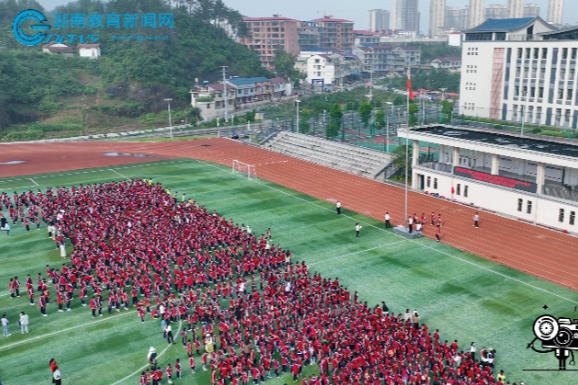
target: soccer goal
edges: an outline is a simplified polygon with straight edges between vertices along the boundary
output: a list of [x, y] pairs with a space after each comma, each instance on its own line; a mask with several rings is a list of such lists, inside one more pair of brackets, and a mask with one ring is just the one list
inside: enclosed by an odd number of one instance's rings
[[232, 165], [232, 173], [235, 174], [246, 174], [249, 180], [251, 180], [257, 178], [256, 172], [255, 165], [251, 165], [237, 160], [233, 160]]

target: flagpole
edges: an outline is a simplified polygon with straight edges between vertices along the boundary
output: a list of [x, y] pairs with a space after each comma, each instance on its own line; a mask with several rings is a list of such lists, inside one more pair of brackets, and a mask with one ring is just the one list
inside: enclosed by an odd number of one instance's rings
[[[408, 148], [409, 142], [409, 106], [411, 87], [408, 87], [407, 94], [406, 133], [405, 166], [405, 184], [404, 197], [405, 201], [404, 206], [404, 223], [407, 225], [404, 227], [409, 228], [408, 217], [408, 170], [409, 152]], [[410, 71], [408, 68], [408, 80], [410, 79]], [[408, 86], [410, 84], [408, 81]]]

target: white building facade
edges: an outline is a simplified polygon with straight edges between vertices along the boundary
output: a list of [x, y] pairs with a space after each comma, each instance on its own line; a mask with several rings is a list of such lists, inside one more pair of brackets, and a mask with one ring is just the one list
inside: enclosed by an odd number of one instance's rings
[[390, 28], [390, 15], [389, 11], [381, 9], [374, 9], [368, 11], [368, 30], [373, 32], [386, 31]]
[[[578, 147], [571, 144], [542, 140], [535, 140], [517, 136], [441, 125], [410, 129], [407, 135], [413, 142], [412, 177], [412, 189], [452, 200], [472, 207], [472, 214], [478, 208], [508, 216], [522, 221], [576, 234], [578, 230], [576, 215], [578, 211]], [[439, 145], [439, 159], [417, 155], [429, 144]], [[400, 131], [399, 136], [404, 137], [406, 133]]]
[[566, 129], [576, 129], [578, 121], [578, 81], [576, 67], [578, 56], [578, 28], [558, 31], [539, 18], [523, 19], [489, 20], [477, 28], [465, 32], [465, 38], [463, 42], [459, 113], [465, 115], [508, 121], [523, 122], [528, 125], [553, 126]]
[[429, 36], [432, 37], [440, 35], [441, 30], [445, 25], [446, 0], [431, 0], [430, 3], [429, 33]]
[[547, 19], [548, 23], [551, 23], [557, 25], [561, 25], [563, 16], [564, 0], [549, 0], [548, 5], [548, 12]]

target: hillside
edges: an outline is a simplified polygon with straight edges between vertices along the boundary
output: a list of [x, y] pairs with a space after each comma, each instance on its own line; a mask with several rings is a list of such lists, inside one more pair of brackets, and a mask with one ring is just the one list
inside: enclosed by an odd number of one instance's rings
[[[261, 67], [257, 55], [230, 39], [223, 29], [213, 25], [210, 20], [226, 23], [241, 36], [246, 32], [239, 12], [229, 9], [219, 0], [203, 0], [196, 2], [164, 2], [160, 0], [113, 0], [106, 2], [91, 0], [81, 0], [56, 9], [50, 13], [33, 0], [22, 3], [11, 0], [0, 0], [0, 98], [0, 132], [6, 139], [6, 133], [12, 131], [12, 136], [22, 136], [22, 130], [29, 130], [28, 137], [36, 137], [50, 131], [109, 130], [117, 127], [128, 128], [146, 127], [168, 121], [162, 112], [168, 108], [163, 98], [172, 98], [173, 119], [195, 119], [195, 111], [190, 110], [189, 91], [195, 80], [217, 80], [221, 75], [221, 65], [227, 65], [229, 74], [240, 76], [270, 76], [269, 72]], [[17, 42], [12, 34], [11, 25], [14, 18], [22, 9], [36, 9], [44, 13], [53, 27], [50, 32], [54, 34], [98, 34], [103, 56], [97, 60], [80, 58], [77, 53], [72, 57], [43, 53], [40, 46], [26, 47]], [[136, 28], [127, 29], [121, 20], [121, 28], [92, 28], [83, 30], [55, 28], [54, 14], [124, 14], [167, 13], [174, 15], [174, 27], [143, 28], [138, 22]], [[165, 36], [163, 40], [116, 40], [115, 35]]]

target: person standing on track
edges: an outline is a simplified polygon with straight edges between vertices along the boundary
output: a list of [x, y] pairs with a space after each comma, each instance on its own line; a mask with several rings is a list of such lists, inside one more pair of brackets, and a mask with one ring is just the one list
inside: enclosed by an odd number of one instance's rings
[[443, 225], [442, 221], [441, 214], [438, 214], [438, 216], [437, 223], [440, 228], [444, 226]]
[[440, 242], [441, 231], [441, 227], [438, 223], [436, 230], [436, 238], [437, 242]]
[[431, 215], [431, 226], [434, 226], [435, 224], [435, 212], [432, 212]]
[[479, 228], [479, 217], [478, 212], [476, 212], [473, 218], [474, 222], [474, 225], [472, 225], [476, 228]]
[[387, 211], [385, 214], [385, 228], [391, 228], [390, 219], [391, 219], [389, 214]]
[[341, 213], [341, 205], [340, 201], [337, 201], [336, 204], [336, 211], [337, 215], [340, 215]]

